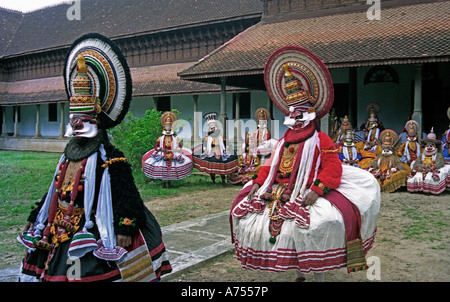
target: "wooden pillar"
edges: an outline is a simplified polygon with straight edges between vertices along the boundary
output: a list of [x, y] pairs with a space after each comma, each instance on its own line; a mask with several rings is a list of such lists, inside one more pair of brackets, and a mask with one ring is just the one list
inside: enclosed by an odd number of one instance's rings
[[241, 131], [240, 111], [240, 99], [241, 95], [240, 93], [236, 93], [235, 96], [235, 124], [234, 131], [235, 129], [234, 138], [235, 145], [237, 150], [235, 151], [239, 152], [239, 146], [240, 146], [243, 139], [242, 140]]
[[7, 136], [7, 132], [6, 115], [6, 107], [4, 106], [0, 107], [2, 108], [2, 131], [1, 135], [2, 137], [6, 137]]
[[220, 80], [221, 84], [220, 103], [220, 109], [219, 120], [222, 124], [223, 129], [223, 133], [222, 133], [224, 137], [227, 137], [226, 120], [227, 120], [226, 107], [226, 77], [221, 77]]
[[65, 103], [61, 102], [63, 103], [60, 103], [60, 131], [59, 138], [63, 138], [65, 133], [65, 127], [64, 118], [65, 114], [64, 113]]
[[14, 132], [13, 137], [18, 137], [19, 135], [19, 126], [18, 122], [19, 114], [19, 106], [14, 106]]
[[37, 104], [36, 107], [36, 117], [35, 134], [35, 138], [37, 138], [41, 137], [40, 117], [40, 104]]
[[422, 102], [422, 64], [418, 64], [414, 66], [414, 73], [415, 71], [414, 78], [414, 108], [413, 112], [412, 119], [417, 121], [419, 124], [419, 128], [418, 139], [420, 140], [422, 137], [422, 133], [428, 131], [430, 131], [430, 129], [423, 129], [423, 125]]
[[194, 146], [201, 140], [201, 138], [199, 134], [199, 122], [202, 118], [201, 114], [198, 110], [198, 95], [193, 95], [193, 112], [193, 125], [191, 145]]

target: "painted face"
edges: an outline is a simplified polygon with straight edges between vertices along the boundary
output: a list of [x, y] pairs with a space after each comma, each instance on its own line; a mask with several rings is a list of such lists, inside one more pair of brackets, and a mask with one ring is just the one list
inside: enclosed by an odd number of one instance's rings
[[415, 135], [407, 135], [407, 140], [410, 141], [416, 141], [417, 140], [417, 136]]
[[306, 126], [313, 120], [314, 120], [316, 116], [315, 112], [310, 113], [301, 109], [292, 107], [290, 107], [290, 115], [285, 117], [284, 125], [293, 130], [299, 131], [300, 130]]
[[266, 128], [267, 126], [267, 120], [259, 120], [258, 123], [258, 127], [261, 128]]
[[173, 133], [172, 129], [172, 125], [169, 124], [165, 124], [167, 125], [164, 125], [163, 132], [161, 132], [165, 135], [172, 135]]
[[98, 128], [96, 122], [94, 118], [88, 115], [78, 114], [71, 114], [69, 123], [67, 126], [67, 130], [65, 136], [74, 138], [78, 137], [82, 137], [91, 138], [96, 136], [98, 132]]
[[346, 139], [344, 143], [346, 146], [353, 146], [354, 144], [352, 139]]
[[437, 149], [436, 144], [432, 143], [433, 142], [428, 142], [425, 147], [424, 149], [424, 153], [427, 155], [433, 155], [437, 153]]
[[391, 147], [385, 147], [384, 149], [383, 147], [382, 154], [384, 156], [389, 156], [393, 154], [393, 151]]

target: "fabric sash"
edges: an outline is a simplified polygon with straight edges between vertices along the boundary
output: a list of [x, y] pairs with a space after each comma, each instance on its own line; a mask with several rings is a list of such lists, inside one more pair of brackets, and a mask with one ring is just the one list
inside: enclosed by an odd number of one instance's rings
[[331, 190], [323, 197], [326, 199], [336, 207], [343, 217], [345, 227], [346, 237], [347, 261], [347, 273], [368, 269], [365, 257], [362, 239], [360, 234], [361, 226], [361, 217], [358, 208], [341, 193], [335, 190]]
[[94, 250], [94, 255], [98, 258], [105, 260], [116, 261], [120, 259], [127, 251], [123, 248], [116, 245], [116, 242], [114, 228], [114, 220], [112, 206], [111, 185], [110, 178], [109, 167], [106, 167], [102, 177], [96, 213], [96, 221], [99, 232], [101, 238], [98, 242], [98, 249]]
[[127, 248], [127, 253], [118, 261], [116, 263], [120, 271], [123, 282], [148, 282], [156, 280], [156, 273], [155, 273], [151, 257], [146, 242], [140, 230], [133, 238], [131, 246]]
[[[98, 247], [97, 242], [93, 234], [87, 230], [92, 228], [94, 224], [91, 220], [91, 213], [94, 201], [96, 177], [97, 159], [97, 151], [94, 154], [90, 155], [87, 161], [84, 174], [85, 178], [84, 187], [84, 197], [85, 223], [82, 230], [74, 235], [68, 250], [68, 257], [74, 257], [81, 258], [87, 253], [94, 250]], [[99, 149], [102, 159], [106, 161], [106, 152], [102, 143]]]

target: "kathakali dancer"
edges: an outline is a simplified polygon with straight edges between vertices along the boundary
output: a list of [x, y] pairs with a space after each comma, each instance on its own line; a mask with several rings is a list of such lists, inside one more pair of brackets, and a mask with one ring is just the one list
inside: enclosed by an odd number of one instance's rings
[[162, 179], [164, 187], [170, 187], [170, 181], [183, 179], [191, 174], [193, 166], [192, 157], [192, 151], [186, 148], [183, 148], [181, 142], [176, 136], [173, 130], [173, 125], [177, 120], [177, 115], [173, 112], [169, 111], [161, 114], [161, 124], [163, 127], [163, 135], [158, 138], [153, 149], [147, 152], [142, 158], [142, 168], [145, 175], [150, 178], [155, 179]]
[[411, 167], [413, 163], [421, 154], [421, 147], [418, 141], [417, 142], [419, 130], [419, 123], [414, 120], [410, 120], [405, 124], [404, 129], [406, 133], [406, 141], [399, 146], [396, 152], [398, 156], [402, 162], [407, 164]]
[[347, 116], [344, 116], [343, 120], [340, 126], [335, 133], [333, 137], [333, 142], [337, 145], [343, 145], [345, 140], [345, 136], [346, 136], [348, 130], [352, 131], [353, 129], [351, 124], [349, 121]]
[[380, 112], [380, 106], [376, 103], [372, 102], [368, 104], [367, 103], [366, 109], [368, 113], [368, 117], [360, 126], [359, 130], [362, 131], [368, 132], [371, 128], [371, 123], [372, 125], [375, 120], [377, 124], [377, 128], [381, 131], [385, 129], [385, 128], [378, 116], [379, 110]]
[[215, 184], [215, 177], [217, 173], [222, 176], [222, 183], [225, 183], [226, 175], [233, 173], [238, 169], [238, 160], [237, 155], [232, 154], [227, 150], [225, 137], [221, 133], [216, 120], [217, 114], [216, 112], [211, 112], [204, 115], [208, 125], [208, 134], [204, 137], [203, 144], [195, 148], [193, 154], [194, 167], [203, 172], [210, 174], [211, 179]]
[[[441, 140], [442, 142], [443, 155], [445, 162], [446, 165], [450, 165], [450, 127], [449, 125], [449, 129], [448, 129], [445, 131]], [[447, 187], [450, 188], [450, 167], [448, 167], [449, 171], [446, 182], [447, 183]], [[450, 121], [450, 106], [447, 111], [447, 115]]]
[[339, 158], [343, 165], [348, 165], [360, 168], [359, 163], [362, 157], [361, 153], [355, 146], [353, 135], [353, 131], [350, 129], [346, 131], [346, 132], [343, 139], [344, 140], [343, 144], [339, 147]]
[[245, 140], [242, 147], [242, 153], [239, 157], [239, 168], [235, 173], [229, 174], [228, 181], [233, 184], [241, 184], [243, 185], [255, 177], [260, 168], [270, 156], [277, 141], [271, 138], [270, 130], [267, 127], [267, 121], [270, 120], [270, 112], [264, 108], [258, 108], [255, 112], [255, 118], [258, 123], [257, 128], [250, 136], [248, 131], [246, 131], [245, 136]]
[[371, 113], [368, 121], [363, 125], [367, 125], [367, 128], [365, 130], [364, 141], [356, 143], [355, 146], [359, 149], [365, 152], [361, 161], [360, 162], [360, 167], [363, 169], [367, 169], [370, 164], [382, 150], [380, 146], [378, 145], [378, 141], [379, 135], [382, 130], [379, 126], [377, 117], [376, 117], [375, 113]]
[[408, 164], [402, 163], [400, 159], [395, 152], [396, 147], [399, 141], [399, 137], [395, 131], [390, 129], [385, 129], [380, 133], [379, 140], [379, 144], [383, 151], [375, 158], [369, 166], [368, 171], [371, 172], [378, 181], [382, 192], [391, 193], [406, 185], [407, 178], [411, 171]]
[[442, 142], [436, 138], [433, 127], [427, 137], [420, 140], [423, 147], [423, 151], [421, 155], [414, 163], [412, 167], [411, 175], [407, 182], [407, 190], [410, 192], [420, 192], [435, 194], [439, 194], [446, 190], [446, 181], [450, 166], [450, 165], [445, 165], [445, 161], [442, 152]]
[[372, 246], [375, 237], [377, 217], [380, 205], [380, 189], [378, 183], [370, 173], [361, 169], [341, 164], [336, 147], [329, 136], [319, 130], [318, 121], [327, 114], [333, 103], [333, 86], [330, 74], [321, 60], [308, 50], [295, 46], [286, 46], [275, 51], [267, 61], [264, 73], [265, 84], [270, 98], [281, 111], [286, 114], [284, 123], [288, 129], [277, 145], [268, 165], [261, 168], [258, 177], [245, 185], [235, 200], [232, 206], [230, 219], [236, 255], [244, 268], [268, 271], [276, 271], [297, 270], [297, 282], [305, 279], [304, 274], [314, 272], [314, 279], [320, 281], [324, 279], [324, 272], [335, 269], [346, 267], [349, 272], [366, 269], [365, 255]]
[[156, 219], [145, 206], [133, 179], [131, 168], [123, 153], [110, 143], [106, 130], [120, 123], [128, 110], [131, 101], [132, 85], [130, 72], [124, 56], [112, 41], [100, 34], [86, 34], [72, 43], [65, 61], [64, 80], [70, 104], [70, 121], [66, 134], [70, 139], [57, 166], [49, 189], [36, 208], [30, 214], [24, 231], [17, 239], [28, 248], [21, 267], [20, 281], [155, 281], [172, 270], [164, 244], [160, 227]]

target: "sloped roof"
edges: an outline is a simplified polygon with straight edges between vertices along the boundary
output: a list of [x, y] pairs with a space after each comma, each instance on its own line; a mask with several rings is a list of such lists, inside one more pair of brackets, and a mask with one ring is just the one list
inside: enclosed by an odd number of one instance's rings
[[249, 76], [256, 75], [261, 80], [265, 64], [272, 52], [281, 47], [288, 45], [298, 45], [308, 49], [320, 57], [329, 68], [334, 68], [369, 65], [413, 63], [417, 62], [450, 61], [450, 1], [404, 6], [382, 9], [381, 20], [368, 20], [365, 12], [350, 13], [303, 19], [294, 19], [283, 22], [271, 23], [260, 22], [244, 31], [179, 74], [184, 79], [215, 83], [219, 83], [219, 77], [226, 76], [229, 85], [264, 89], [262, 82], [257, 83], [249, 82]]
[[[49, 50], [69, 46], [75, 39], [88, 32], [97, 32], [113, 39], [146, 33], [169, 30], [174, 28], [220, 21], [241, 17], [262, 15], [262, 2], [258, 0], [127, 0], [82, 0], [80, 4], [80, 20], [68, 20], [67, 13], [72, 4], [63, 4], [20, 15], [22, 19], [17, 29], [13, 26], [4, 30], [13, 32], [11, 43], [2, 54], [0, 45], [0, 56], [11, 56], [45, 50]], [[6, 24], [10, 24], [8, 20], [13, 17], [8, 14]], [[1, 21], [4, 13], [0, 13], [0, 22]]]
[[0, 8], [0, 58], [1, 58], [12, 41], [12, 39], [23, 17], [21, 13], [14, 11]]
[[[221, 89], [219, 85], [182, 80], [177, 76], [177, 72], [186, 69], [195, 62], [188, 62], [132, 68], [130, 70], [133, 83], [133, 97], [148, 96], [169, 96], [173, 95], [206, 94], [219, 93]], [[0, 105], [24, 105], [39, 104], [68, 101], [65, 90], [63, 76], [51, 77], [11, 82], [0, 82]], [[228, 91], [242, 91], [242, 88], [228, 87]]]

